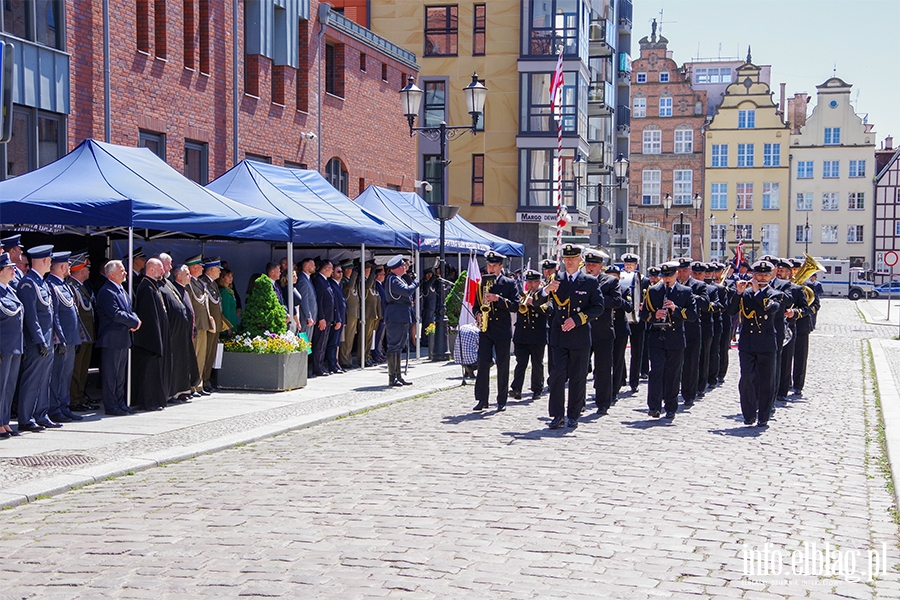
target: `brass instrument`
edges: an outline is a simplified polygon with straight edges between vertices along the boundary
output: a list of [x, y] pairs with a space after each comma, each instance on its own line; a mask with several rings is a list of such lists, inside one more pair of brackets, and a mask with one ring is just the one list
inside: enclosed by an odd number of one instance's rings
[[812, 305], [815, 299], [815, 294], [811, 288], [804, 283], [814, 274], [819, 271], [825, 272], [825, 268], [813, 257], [808, 254], [804, 253], [805, 258], [804, 262], [795, 274], [791, 277], [791, 281], [796, 284], [802, 286], [808, 305]]
[[528, 302], [533, 299], [540, 290], [540, 289], [536, 292], [524, 292], [521, 298], [518, 310], [519, 314], [526, 314], [528, 311]]
[[491, 274], [482, 275], [481, 285], [479, 287], [479, 299], [481, 314], [481, 331], [486, 332], [488, 328], [488, 315], [491, 310], [491, 304], [485, 301], [485, 297], [496, 280], [496, 276]]
[[724, 285], [726, 280], [730, 276], [734, 269], [733, 264], [728, 264], [721, 277], [716, 283], [719, 285]]

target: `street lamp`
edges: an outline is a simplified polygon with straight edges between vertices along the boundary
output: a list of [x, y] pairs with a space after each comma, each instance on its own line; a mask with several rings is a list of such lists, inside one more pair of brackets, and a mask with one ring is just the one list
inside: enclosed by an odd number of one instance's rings
[[[471, 126], [448, 126], [444, 120], [437, 127], [415, 127], [415, 120], [418, 115], [424, 93], [415, 83], [412, 76], [408, 76], [407, 85], [399, 91], [401, 98], [402, 110], [407, 119], [411, 138], [417, 132], [428, 140], [440, 142], [440, 161], [442, 169], [442, 185], [439, 206], [434, 207], [432, 215], [440, 221], [440, 252], [439, 267], [441, 276], [445, 276], [445, 225], [447, 220], [453, 218], [460, 207], [448, 206], [448, 187], [446, 147], [447, 141], [458, 137], [467, 131], [476, 134], [479, 120], [484, 111], [487, 89], [478, 79], [477, 74], [473, 73], [471, 82], [464, 89], [468, 111], [472, 119]], [[435, 361], [445, 361], [449, 359], [447, 344], [448, 321], [446, 315], [446, 299], [444, 286], [438, 285], [438, 311], [436, 318], [435, 338], [431, 359]]]
[[[576, 157], [572, 164], [572, 169], [576, 184], [575, 190], [577, 197], [579, 187], [590, 188], [597, 188], [597, 205], [602, 207], [604, 204], [602, 191], [604, 188], [613, 189], [620, 188], [622, 183], [626, 180], [628, 171], [629, 161], [621, 152], [614, 162], [614, 170], [615, 182], [607, 184], [600, 182], [593, 184], [581, 183], [586, 179], [587, 173], [587, 161], [582, 154], [576, 150]], [[597, 213], [598, 237], [598, 245], [603, 245], [601, 241], [603, 238], [601, 227], [608, 222], [608, 216], [602, 216], [604, 208], [600, 208]]]
[[712, 212], [709, 217], [710, 229], [710, 247], [709, 260], [712, 261], [713, 259], [713, 252], [712, 245], [715, 238], [715, 216]]
[[809, 214], [807, 211], [806, 216], [806, 222], [804, 228], [805, 253], [808, 254], [809, 236], [809, 231], [810, 229], [808, 216]]

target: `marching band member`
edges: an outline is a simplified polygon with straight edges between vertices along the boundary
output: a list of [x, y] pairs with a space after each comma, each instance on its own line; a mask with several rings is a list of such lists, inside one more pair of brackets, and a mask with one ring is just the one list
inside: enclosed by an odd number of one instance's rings
[[486, 275], [480, 284], [481, 300], [481, 331], [479, 336], [478, 367], [474, 392], [477, 403], [473, 410], [478, 411], [486, 409], [489, 405], [488, 398], [490, 386], [490, 365], [496, 354], [497, 378], [497, 412], [505, 411], [509, 387], [509, 372], [510, 342], [512, 337], [511, 313], [518, 310], [516, 283], [501, 273], [505, 256], [491, 250], [485, 254], [486, 266]]
[[541, 274], [535, 271], [529, 270], [524, 274], [525, 288], [520, 301], [513, 339], [516, 364], [509, 394], [513, 399], [520, 399], [524, 381], [525, 371], [530, 359], [531, 365], [531, 391], [535, 400], [540, 397], [543, 391], [544, 356], [547, 343], [547, 324], [549, 307], [547, 297], [540, 295]]
[[614, 348], [616, 336], [613, 324], [613, 310], [622, 308], [622, 295], [618, 279], [603, 273], [603, 255], [594, 250], [589, 249], [584, 252], [585, 273], [598, 279], [598, 285], [604, 304], [604, 310], [597, 319], [590, 322], [591, 336], [591, 344], [593, 352], [593, 371], [595, 398], [598, 415], [603, 416], [607, 414], [619, 384], [613, 377], [614, 363]]

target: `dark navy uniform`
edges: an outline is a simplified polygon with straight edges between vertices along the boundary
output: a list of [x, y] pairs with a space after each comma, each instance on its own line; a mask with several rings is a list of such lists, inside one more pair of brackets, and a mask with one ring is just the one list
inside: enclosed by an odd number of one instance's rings
[[[51, 272], [45, 280], [52, 294], [54, 311], [57, 316], [59, 326], [57, 333], [51, 379], [49, 416], [53, 420], [81, 420], [70, 412], [70, 389], [77, 348], [82, 342], [83, 337], [81, 322], [72, 292], [64, 280]], [[64, 253], [68, 261], [68, 253]]]
[[[626, 375], [625, 358], [626, 349], [631, 331], [631, 324], [626, 315], [633, 311], [634, 306], [630, 290], [626, 290], [626, 294], [622, 299], [622, 306], [613, 310], [613, 322], [615, 337], [613, 351], [613, 386], [612, 403], [615, 404], [618, 392], [625, 384]], [[638, 323], [633, 326], [643, 328], [642, 324]]]
[[86, 337], [82, 341], [81, 345], [76, 348], [72, 380], [70, 388], [70, 405], [77, 408], [84, 403], [85, 399], [84, 393], [92, 354], [95, 333], [94, 294], [88, 286], [71, 276], [67, 278], [67, 282], [72, 292], [82, 325], [82, 332]]
[[707, 386], [709, 363], [715, 328], [714, 322], [718, 317], [717, 311], [719, 310], [717, 288], [705, 279], [706, 273], [705, 264], [702, 271], [698, 273], [698, 277], [703, 280], [708, 300], [704, 311], [698, 304], [699, 318], [701, 329], [701, 346], [698, 367], [698, 375], [696, 393], [698, 397], [704, 397]]
[[[333, 328], [335, 317], [335, 307], [334, 288], [330, 285], [329, 280], [321, 273], [317, 273], [311, 276], [317, 300], [317, 322], [313, 331], [312, 350], [312, 359], [313, 373], [317, 376], [327, 375], [330, 371], [327, 359], [327, 350], [330, 333]], [[320, 325], [320, 321], [324, 321], [324, 329]]]
[[[481, 294], [491, 293], [501, 296], [497, 301], [489, 303], [489, 310], [481, 313], [481, 319], [487, 319], [487, 329], [483, 327], [479, 334], [478, 359], [478, 367], [475, 384], [474, 395], [477, 402], [476, 410], [487, 408], [490, 388], [490, 374], [491, 360], [495, 359], [497, 370], [497, 400], [498, 410], [504, 410], [508, 398], [510, 346], [512, 335], [511, 313], [518, 310], [518, 293], [515, 282], [510, 278], [501, 275]], [[488, 286], [482, 283], [483, 288]]]
[[19, 403], [18, 418], [19, 428], [32, 428], [43, 423], [50, 422], [47, 414], [50, 407], [50, 385], [53, 362], [54, 333], [59, 326], [53, 310], [53, 302], [50, 290], [40, 275], [32, 268], [20, 281], [16, 292], [24, 307], [24, 350], [21, 376], [19, 384]]
[[[645, 329], [640, 321], [638, 313], [640, 303], [646, 290], [649, 286], [649, 280], [637, 270], [630, 273], [625, 270], [620, 281], [620, 286], [629, 290], [633, 305], [630, 318], [625, 316], [630, 323], [629, 332], [631, 347], [631, 352], [628, 371], [628, 383], [632, 390], [636, 392], [638, 387], [641, 375], [647, 373], [645, 362], [646, 355], [645, 344]], [[638, 256], [627, 252], [622, 258], [625, 264], [638, 263]]]
[[[707, 366], [707, 376], [705, 383], [709, 389], [714, 387], [717, 383], [720, 360], [721, 342], [723, 331], [730, 328], [730, 317], [726, 313], [726, 308], [728, 304], [728, 296], [726, 287], [713, 282], [708, 284], [710, 291], [710, 302], [713, 307], [712, 316], [713, 335], [710, 344], [709, 356]], [[714, 276], [714, 272], [708, 272], [707, 275]], [[700, 386], [704, 385], [704, 381], [700, 380]]]
[[547, 343], [547, 328], [549, 305], [539, 290], [531, 295], [531, 305], [524, 304], [525, 293], [520, 301], [513, 339], [516, 362], [513, 379], [510, 388], [510, 394], [514, 397], [520, 397], [524, 383], [525, 371], [530, 360], [531, 366], [531, 390], [535, 398], [539, 397], [543, 391], [544, 356]]
[[781, 400], [785, 399], [791, 388], [792, 370], [796, 346], [797, 330], [797, 322], [800, 318], [809, 316], [810, 310], [803, 287], [787, 280], [788, 285], [784, 285], [780, 289], [785, 296], [785, 300], [789, 299], [794, 311], [793, 317], [786, 319], [786, 325], [791, 331], [791, 340], [782, 346], [780, 361], [777, 369], [778, 377], [776, 381], [776, 397]]
[[[15, 291], [11, 286], [0, 283], [0, 426], [9, 425], [13, 398], [16, 388], [23, 350], [24, 308]], [[4, 256], [0, 256], [0, 266], [9, 260], [3, 261]]]
[[603, 311], [597, 319], [590, 322], [591, 334], [591, 345], [593, 353], [593, 371], [595, 400], [597, 408], [599, 414], [606, 414], [621, 384], [613, 374], [615, 363], [615, 345], [617, 337], [613, 322], [615, 311], [621, 309], [623, 305], [622, 293], [619, 284], [619, 280], [613, 276], [602, 273], [597, 277], [599, 290], [602, 298], [604, 307]]
[[820, 307], [820, 301], [818, 295], [814, 295], [813, 303], [808, 306], [808, 311], [800, 318], [796, 321], [796, 329], [792, 375], [792, 389], [795, 394], [800, 394], [805, 384], [806, 372], [809, 348], [809, 336], [814, 327], [814, 318]]
[[[408, 283], [395, 273], [391, 272], [387, 276], [384, 285], [387, 302], [384, 312], [384, 320], [386, 325], [387, 353], [389, 376], [389, 385], [400, 385], [409, 384], [402, 378], [401, 367], [401, 354], [409, 341], [410, 325], [415, 322], [413, 303], [419, 283], [418, 281]], [[385, 265], [392, 271], [401, 265], [403, 261], [402, 256], [396, 255]]]
[[703, 333], [702, 325], [699, 316], [709, 311], [709, 298], [706, 284], [690, 276], [683, 284], [690, 288], [695, 301], [698, 318], [693, 321], [685, 321], [684, 326], [686, 345], [684, 355], [681, 382], [681, 393], [686, 407], [693, 404], [697, 396], [700, 360], [702, 347]]

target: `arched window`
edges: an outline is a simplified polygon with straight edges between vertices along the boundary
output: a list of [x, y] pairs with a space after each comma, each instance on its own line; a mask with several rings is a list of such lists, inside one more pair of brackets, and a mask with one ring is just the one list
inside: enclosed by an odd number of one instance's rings
[[331, 185], [344, 194], [348, 195], [348, 174], [346, 169], [342, 162], [339, 158], [335, 157], [327, 162], [325, 172], [325, 176]]

